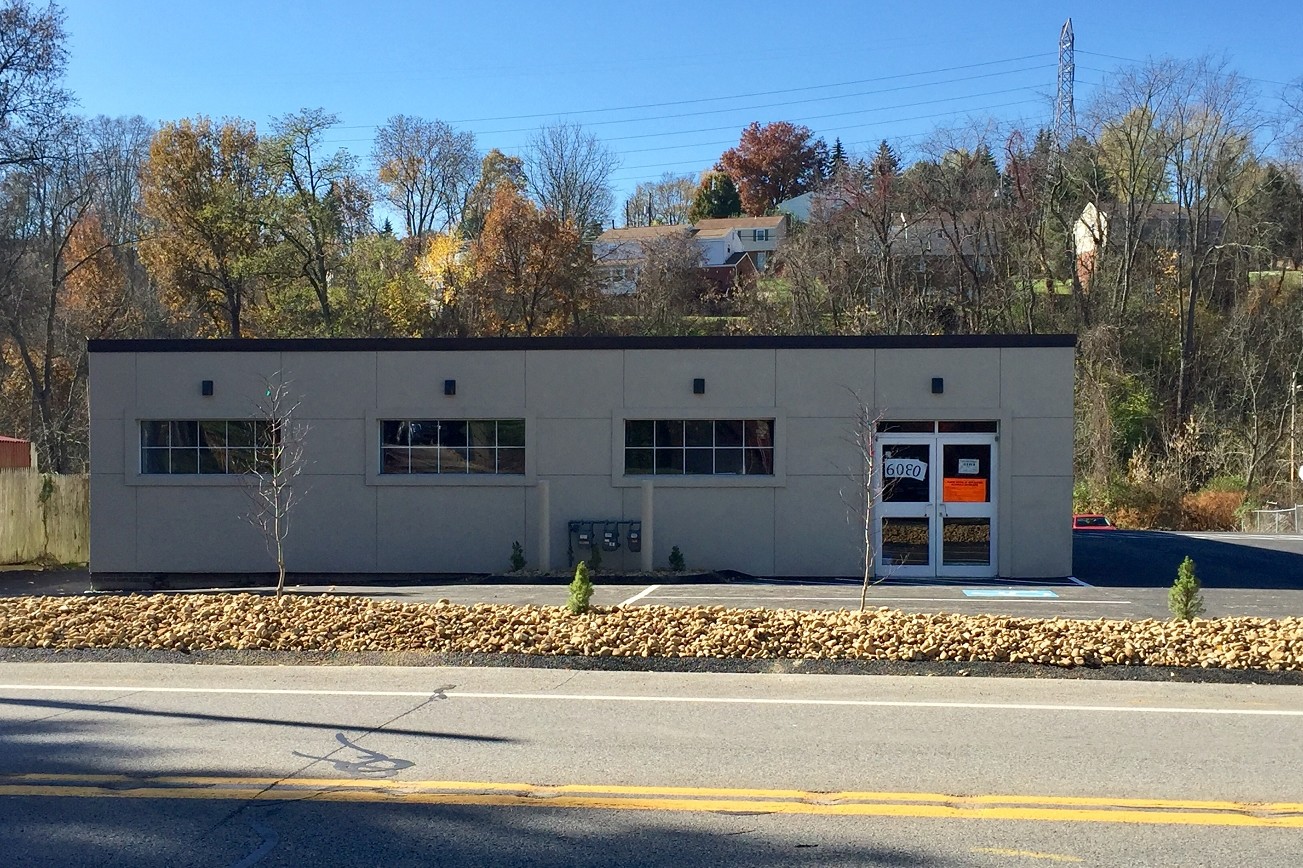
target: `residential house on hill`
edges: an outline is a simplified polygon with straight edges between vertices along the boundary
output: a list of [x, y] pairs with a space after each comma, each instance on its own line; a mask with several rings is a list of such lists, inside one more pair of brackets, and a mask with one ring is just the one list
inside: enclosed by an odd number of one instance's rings
[[750, 283], [768, 267], [774, 254], [787, 235], [789, 219], [784, 215], [766, 217], [749, 217], [704, 219], [695, 224], [694, 238], [702, 250], [706, 275], [723, 293], [734, 285]]
[[[1078, 277], [1083, 287], [1088, 287], [1093, 276], [1099, 252], [1110, 243], [1110, 237], [1125, 238], [1125, 221], [1130, 219], [1136, 222], [1136, 231], [1130, 235], [1149, 251], [1170, 251], [1179, 249], [1189, 242], [1189, 217], [1179, 205], [1172, 203], [1153, 203], [1135, 207], [1133, 214], [1128, 215], [1125, 203], [1115, 202], [1099, 203], [1088, 202], [1074, 225], [1074, 237]], [[1207, 213], [1205, 223], [1197, 228], [1207, 243], [1217, 244], [1223, 236], [1226, 219], [1224, 214], [1215, 210]]]
[[693, 230], [689, 225], [658, 225], [646, 227], [631, 227], [607, 230], [595, 239], [592, 245], [592, 252], [595, 269], [600, 285], [607, 294], [624, 295], [634, 292], [640, 271], [646, 260], [648, 247], [656, 242], [677, 237], [691, 237]]
[[605, 291], [611, 294], [627, 294], [634, 291], [640, 270], [646, 260], [647, 250], [655, 242], [676, 237], [691, 238], [700, 249], [704, 275], [722, 291], [726, 291], [738, 282], [747, 283], [769, 266], [774, 254], [788, 234], [788, 216], [779, 215], [770, 217], [751, 217], [704, 219], [693, 225], [637, 227], [607, 230], [593, 242], [594, 263]]

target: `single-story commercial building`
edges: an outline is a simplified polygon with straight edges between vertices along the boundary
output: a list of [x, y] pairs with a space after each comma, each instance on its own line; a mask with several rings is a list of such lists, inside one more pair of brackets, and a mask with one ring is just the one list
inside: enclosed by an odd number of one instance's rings
[[[273, 571], [263, 534], [251, 523], [250, 471], [265, 467], [267, 383], [287, 383], [304, 457], [286, 545], [290, 573], [369, 575], [503, 572], [518, 541], [530, 568], [563, 568], [600, 550], [604, 570], [663, 569], [677, 546], [691, 569], [733, 570], [760, 576], [857, 576], [864, 568], [866, 495], [875, 502], [867, 527], [877, 575], [906, 577], [1062, 577], [1071, 573], [1074, 337], [1020, 336], [221, 340], [91, 341], [91, 570], [99, 578]], [[866, 450], [874, 471], [866, 480]]]

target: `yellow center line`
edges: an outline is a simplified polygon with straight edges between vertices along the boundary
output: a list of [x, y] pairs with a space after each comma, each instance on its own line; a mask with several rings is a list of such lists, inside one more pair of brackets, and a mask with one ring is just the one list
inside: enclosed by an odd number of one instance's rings
[[244, 777], [31, 774], [0, 776], [0, 796], [222, 800], [301, 800], [440, 805], [519, 806], [622, 810], [754, 812], [840, 816], [927, 817], [941, 818], [1303, 828], [1303, 804], [1088, 797], [1066, 797], [992, 794], [968, 796], [930, 793], [667, 787], [568, 784], [551, 786], [504, 782], [248, 778]]
[[548, 785], [513, 782], [385, 779], [170, 776], [139, 777], [117, 774], [88, 775], [32, 773], [17, 775], [0, 775], [0, 784], [26, 785], [38, 782], [84, 784], [130, 784], [132, 789], [158, 787], [240, 788], [257, 790], [271, 787], [288, 790], [381, 790], [391, 793], [416, 793], [432, 791], [469, 792], [545, 798], [558, 795], [601, 795], [806, 801], [816, 803], [850, 802], [933, 803], [984, 808], [995, 806], [1122, 808], [1195, 811], [1232, 811], [1279, 814], [1303, 813], [1303, 802], [1246, 803], [1233, 801], [996, 794], [967, 795], [920, 792], [877, 791], [812, 791], [793, 789], [676, 787], [668, 786], [568, 784]]

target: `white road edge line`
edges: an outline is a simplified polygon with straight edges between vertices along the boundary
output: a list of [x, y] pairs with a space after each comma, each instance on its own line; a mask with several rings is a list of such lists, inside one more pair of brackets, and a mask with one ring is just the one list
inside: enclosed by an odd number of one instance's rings
[[632, 604], [642, 599], [655, 591], [661, 587], [660, 585], [651, 585], [646, 588], [637, 594], [629, 598], [618, 604], [618, 607], [624, 607]]
[[[494, 700], [537, 700], [556, 701], [796, 706], [860, 707], [865, 708], [918, 708], [972, 710], [996, 710], [1238, 716], [1264, 716], [1303, 717], [1303, 709], [1283, 709], [1109, 706], [1061, 704], [884, 700], [773, 698], [640, 695], [474, 692], [448, 689], [445, 694], [448, 699]], [[2, 691], [65, 692], [121, 692], [175, 694], [290, 695], [301, 696], [378, 697], [418, 698], [430, 696], [429, 691], [388, 691], [258, 688], [154, 687], [114, 685], [40, 685], [0, 684]]]
[[1067, 579], [1077, 585], [1083, 587], [1090, 588], [1094, 587], [1094, 586], [1074, 576], [1068, 576]]

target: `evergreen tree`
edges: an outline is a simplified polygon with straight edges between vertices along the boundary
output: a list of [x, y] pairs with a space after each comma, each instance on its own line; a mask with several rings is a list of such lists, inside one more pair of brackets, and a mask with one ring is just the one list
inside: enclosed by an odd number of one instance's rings
[[741, 215], [742, 209], [740, 197], [732, 178], [725, 172], [716, 171], [705, 174], [699, 186], [689, 214], [689, 220], [694, 223], [702, 219], [735, 217]]
[[896, 152], [884, 138], [881, 143], [869, 167], [870, 173], [875, 177], [894, 176], [900, 173], [900, 162]]
[[832, 147], [829, 162], [829, 167], [826, 174], [830, 177], [835, 177], [846, 169], [848, 164], [844, 149], [842, 144], [840, 138], [836, 138]]

